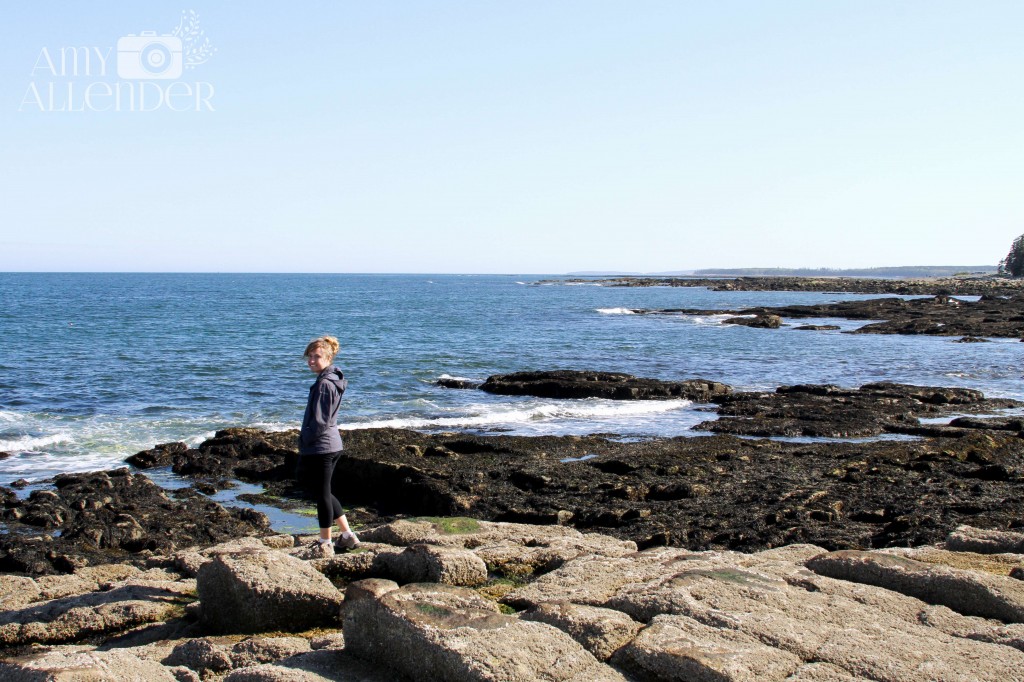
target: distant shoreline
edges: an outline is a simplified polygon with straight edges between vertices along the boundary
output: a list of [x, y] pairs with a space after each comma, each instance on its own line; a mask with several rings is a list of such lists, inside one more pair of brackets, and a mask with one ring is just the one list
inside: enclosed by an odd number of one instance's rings
[[754, 267], [732, 268], [704, 268], [691, 270], [647, 272], [604, 270], [600, 271], [578, 271], [566, 273], [570, 277], [640, 277], [654, 278], [677, 277], [695, 278], [776, 277], [844, 277], [897, 279], [996, 275], [999, 267], [995, 265], [916, 265], [914, 266], [887, 266], [860, 268], [812, 268]]
[[540, 280], [537, 284], [559, 283], [564, 284], [583, 283], [613, 287], [650, 287], [659, 286], [682, 287], [704, 287], [716, 291], [797, 291], [916, 295], [1000, 295], [1024, 291], [1024, 279], [1019, 279], [988, 275], [904, 279], [845, 277], [642, 277], [628, 276], [604, 278], [571, 278], [556, 280]]

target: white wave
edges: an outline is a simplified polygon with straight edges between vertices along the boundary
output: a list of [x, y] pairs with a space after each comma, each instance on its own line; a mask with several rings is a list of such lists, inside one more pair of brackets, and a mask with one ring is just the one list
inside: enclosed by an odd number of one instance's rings
[[127, 466], [123, 460], [113, 460], [104, 454], [84, 455], [79, 455], [70, 458], [65, 456], [45, 453], [32, 453], [31, 455], [8, 459], [4, 461], [3, 476], [8, 480], [24, 478], [32, 482], [37, 482], [51, 477], [59, 473], [79, 473], [117, 468]]
[[749, 314], [714, 314], [712, 315], [694, 315], [688, 316], [693, 323], [699, 325], [721, 325], [725, 320], [740, 317], [753, 318], [757, 315]]
[[25, 419], [25, 415], [20, 413], [0, 410], [0, 422], [9, 423], [21, 422]]
[[0, 440], [0, 451], [4, 451], [13, 452], [17, 451], [26, 452], [33, 452], [48, 446], [65, 443], [70, 443], [74, 441], [72, 437], [66, 434], [54, 434], [47, 436], [40, 436], [36, 437], [26, 436], [19, 438], [7, 440]]
[[395, 428], [418, 429], [481, 427], [520, 424], [558, 419], [591, 420], [659, 414], [685, 408], [693, 403], [688, 400], [641, 401], [620, 401], [597, 399], [583, 399], [527, 406], [523, 408], [505, 407], [496, 409], [489, 405], [468, 406], [466, 414], [448, 417], [405, 417], [350, 423], [340, 426], [343, 431], [364, 428]]
[[566, 286], [591, 286], [602, 287], [603, 284], [596, 282], [562, 282]]
[[636, 314], [633, 309], [618, 307], [616, 308], [599, 308], [595, 311], [602, 314], [613, 315], [631, 315]]
[[449, 380], [469, 382], [473, 382], [478, 380], [476, 380], [464, 377], [454, 376], [444, 373], [438, 377], [438, 380]]

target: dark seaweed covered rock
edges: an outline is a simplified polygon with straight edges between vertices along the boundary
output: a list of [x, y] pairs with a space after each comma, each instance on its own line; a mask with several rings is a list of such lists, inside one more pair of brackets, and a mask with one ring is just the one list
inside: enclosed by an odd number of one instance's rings
[[294, 471], [297, 455], [297, 431], [269, 432], [248, 428], [231, 428], [217, 432], [213, 438], [203, 442], [195, 449], [189, 449], [182, 443], [163, 444], [129, 457], [128, 462], [141, 469], [170, 465], [174, 473], [203, 480], [205, 484], [221, 489], [223, 479], [233, 477], [252, 482], [271, 480], [280, 480], [290, 477]]
[[657, 379], [639, 378], [625, 373], [558, 370], [554, 371], [520, 372], [509, 374], [489, 376], [480, 388], [487, 392], [505, 395], [524, 395], [553, 398], [601, 398], [619, 400], [642, 400], [682, 398], [704, 402], [715, 396], [728, 394], [732, 389], [725, 384], [703, 379], [691, 379], [683, 381], [662, 381]]
[[187, 444], [180, 442], [172, 442], [174, 443], [159, 444], [148, 450], [140, 452], [126, 459], [126, 461], [139, 469], [147, 469], [172, 465], [174, 460], [174, 456], [184, 453], [188, 448]]
[[148, 551], [168, 551], [181, 547], [214, 543], [235, 537], [268, 532], [269, 526], [265, 515], [248, 509], [229, 510], [199, 495], [183, 501], [171, 499], [165, 491], [143, 475], [130, 473], [126, 468], [111, 471], [60, 475], [53, 479], [53, 489], [34, 490], [25, 501], [10, 493], [3, 494], [0, 517], [9, 531], [0, 537], [0, 571], [40, 574], [71, 571], [79, 565], [127, 560]]
[[959, 425], [922, 427], [918, 418], [948, 414], [950, 410], [984, 412], [1016, 406], [1016, 400], [988, 399], [979, 391], [972, 389], [916, 386], [887, 382], [875, 382], [853, 389], [830, 385], [800, 385], [779, 387], [775, 392], [739, 392], [717, 397], [719, 419], [706, 421], [694, 427], [699, 430], [750, 436], [763, 436], [853, 438], [875, 436], [885, 433], [898, 433], [912, 435], [953, 435]]

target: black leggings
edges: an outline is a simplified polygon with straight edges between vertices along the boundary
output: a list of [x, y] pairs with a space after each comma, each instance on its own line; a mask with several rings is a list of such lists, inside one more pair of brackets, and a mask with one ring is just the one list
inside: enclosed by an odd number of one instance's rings
[[296, 479], [317, 502], [317, 512], [319, 528], [330, 528], [335, 520], [344, 514], [338, 499], [332, 494], [332, 479], [334, 468], [341, 456], [341, 451], [331, 453], [300, 455], [296, 470]]

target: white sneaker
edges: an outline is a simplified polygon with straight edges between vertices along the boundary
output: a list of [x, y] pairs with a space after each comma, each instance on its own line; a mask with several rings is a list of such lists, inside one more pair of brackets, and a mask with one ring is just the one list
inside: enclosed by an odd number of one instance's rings
[[335, 549], [340, 550], [351, 550], [356, 548], [361, 544], [356, 534], [352, 531], [349, 531], [342, 533], [335, 545]]

